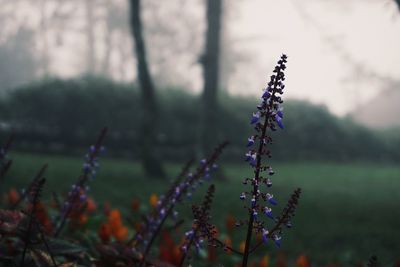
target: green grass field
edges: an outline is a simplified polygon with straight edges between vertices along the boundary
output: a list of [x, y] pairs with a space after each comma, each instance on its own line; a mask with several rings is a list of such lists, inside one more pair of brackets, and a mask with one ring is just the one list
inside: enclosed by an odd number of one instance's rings
[[[273, 178], [272, 192], [279, 202], [275, 211], [282, 209], [293, 188], [302, 187], [303, 193], [297, 213], [293, 221], [294, 228], [284, 233], [281, 251], [292, 259], [304, 252], [318, 266], [332, 262], [340, 263], [344, 266], [353, 266], [360, 262], [364, 262], [373, 254], [377, 255], [383, 266], [389, 266], [400, 258], [400, 166], [376, 165], [369, 163], [346, 164], [306, 162], [302, 163], [276, 163], [272, 164], [276, 173]], [[91, 184], [91, 192], [97, 202], [101, 203], [106, 200], [128, 214], [130, 201], [135, 197], [139, 197], [147, 204], [148, 196], [152, 193], [162, 193], [168, 185], [168, 181], [146, 179], [138, 163], [121, 160], [102, 159], [98, 177]], [[15, 153], [10, 155], [14, 162], [11, 170], [7, 175], [2, 192], [11, 186], [23, 188], [44, 163], [48, 163], [46, 196], [52, 191], [66, 192], [73, 181], [78, 177], [83, 159], [54, 156], [46, 156]], [[213, 219], [223, 233], [225, 216], [229, 212], [242, 219], [247, 219], [243, 204], [239, 199], [239, 193], [249, 189], [240, 183], [243, 177], [250, 177], [251, 169], [245, 163], [224, 165], [223, 170], [226, 180], [215, 180], [216, 195], [212, 211]], [[179, 172], [180, 164], [167, 164], [169, 176], [173, 177]], [[260, 249], [260, 253], [269, 253], [273, 258], [277, 251], [271, 244]], [[238, 228], [234, 236], [235, 244], [244, 239], [245, 230]], [[203, 195], [206, 185], [196, 193], [195, 202]], [[190, 203], [182, 207], [183, 214], [187, 214]]]

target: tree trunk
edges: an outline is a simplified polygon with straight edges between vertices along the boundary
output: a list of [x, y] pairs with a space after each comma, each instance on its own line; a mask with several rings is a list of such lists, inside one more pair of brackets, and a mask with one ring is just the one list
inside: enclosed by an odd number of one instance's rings
[[40, 16], [40, 31], [41, 31], [40, 35], [42, 44], [41, 57], [40, 61], [41, 63], [41, 67], [42, 75], [47, 76], [49, 73], [49, 48], [47, 34], [47, 23], [46, 4], [47, 0], [42, 0], [39, 2]]
[[217, 132], [217, 118], [218, 110], [217, 96], [219, 76], [219, 66], [220, 44], [221, 21], [222, 9], [222, 0], [207, 0], [207, 9], [206, 13], [207, 21], [207, 26], [205, 50], [202, 60], [203, 65], [204, 85], [202, 100], [203, 104], [202, 117], [202, 124], [201, 139], [202, 153], [209, 153], [213, 147], [217, 144], [218, 141], [216, 136]]
[[87, 72], [90, 73], [95, 73], [96, 69], [96, 54], [95, 39], [94, 28], [95, 26], [94, 9], [96, 5], [94, 3], [95, 0], [86, 0], [85, 2], [86, 16], [86, 27], [87, 49]]
[[140, 14], [140, 0], [130, 0], [130, 24], [135, 45], [135, 49], [137, 60], [138, 77], [142, 96], [142, 108], [143, 112], [140, 129], [141, 133], [140, 139], [141, 143], [141, 157], [144, 169], [147, 174], [153, 177], [165, 177], [165, 173], [158, 156], [156, 152], [157, 142], [157, 133], [156, 126], [157, 128], [158, 107], [155, 94], [155, 90], [148, 66], [144, 41], [142, 31], [142, 26]]

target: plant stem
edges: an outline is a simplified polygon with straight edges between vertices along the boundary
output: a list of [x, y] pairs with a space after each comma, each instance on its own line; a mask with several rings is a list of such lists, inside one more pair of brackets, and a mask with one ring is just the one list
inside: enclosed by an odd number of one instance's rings
[[253, 187], [252, 195], [255, 199], [255, 203], [254, 203], [249, 211], [249, 219], [246, 238], [245, 248], [243, 256], [242, 267], [247, 267], [248, 261], [249, 256], [252, 251], [250, 251], [250, 244], [252, 235], [254, 219], [253, 212], [253, 206], [256, 207], [258, 198], [258, 191], [259, 183], [261, 168], [261, 162], [263, 150], [265, 144], [264, 140], [266, 136], [266, 131], [268, 126], [268, 122], [274, 103], [275, 95], [278, 84], [279, 79], [278, 78], [280, 74], [280, 68], [276, 75], [276, 79], [272, 88], [272, 93], [270, 99], [269, 107], [267, 107], [264, 122], [262, 126], [262, 131], [261, 135], [259, 139], [259, 144], [257, 154], [257, 160], [255, 170], [254, 172], [255, 174], [254, 178], [255, 180]]

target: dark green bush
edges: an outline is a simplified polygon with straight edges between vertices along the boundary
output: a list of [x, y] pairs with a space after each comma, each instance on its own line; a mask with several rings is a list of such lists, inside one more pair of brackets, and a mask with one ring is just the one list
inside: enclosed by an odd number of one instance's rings
[[[47, 153], [52, 152], [75, 153], [85, 146], [93, 135], [105, 125], [109, 127], [110, 133], [106, 144], [115, 156], [138, 157], [138, 127], [142, 115], [140, 95], [136, 85], [116, 83], [103, 78], [86, 76], [78, 79], [64, 80], [53, 78], [40, 81], [13, 90], [1, 101], [0, 110], [3, 115], [1, 123], [1, 136], [7, 135], [12, 129], [16, 134], [18, 149]], [[400, 160], [400, 153], [396, 148], [400, 147], [400, 138], [386, 134], [378, 134], [347, 119], [334, 118], [324, 106], [316, 106], [306, 102], [289, 100], [285, 102], [285, 130], [281, 134], [282, 142], [275, 144], [274, 159], [301, 160], [333, 160], [337, 161], [358, 160]], [[198, 146], [200, 109], [199, 97], [175, 88], [161, 88], [158, 95], [160, 106], [159, 135], [158, 133], [159, 152], [163, 158], [170, 160], [181, 160], [194, 154]], [[249, 122], [249, 116], [254, 110], [257, 103], [253, 98], [234, 97], [223, 93], [220, 97], [219, 111], [216, 115], [219, 127], [215, 138], [217, 143], [227, 139], [232, 143], [225, 159], [239, 159], [245, 150], [246, 140], [242, 137], [251, 135], [251, 127], [242, 127]]]

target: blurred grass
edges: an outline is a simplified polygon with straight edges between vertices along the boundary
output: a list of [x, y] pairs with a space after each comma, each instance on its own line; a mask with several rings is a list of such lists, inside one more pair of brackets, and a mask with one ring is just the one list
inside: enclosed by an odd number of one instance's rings
[[[275, 214], [283, 207], [294, 188], [301, 187], [303, 192], [295, 219], [293, 229], [284, 233], [281, 251], [291, 259], [303, 253], [309, 256], [313, 262], [320, 265], [335, 261], [346, 266], [364, 262], [372, 255], [377, 255], [383, 267], [400, 259], [400, 193], [400, 166], [365, 163], [346, 164], [313, 162], [281, 163], [276, 162], [272, 164], [276, 173], [273, 178], [272, 192], [280, 203], [275, 210]], [[145, 177], [139, 163], [101, 158], [98, 177], [91, 184], [91, 194], [99, 204], [108, 201], [114, 206], [120, 207], [125, 214], [129, 213], [130, 200], [138, 196], [145, 204], [150, 193], [163, 193], [170, 181], [162, 180], [151, 180]], [[44, 163], [50, 164], [46, 176], [48, 182], [44, 194], [48, 196], [51, 191], [66, 192], [79, 175], [83, 159], [58, 156], [49, 156], [18, 153], [11, 153], [13, 165], [1, 189], [2, 193], [11, 186], [22, 189]], [[227, 213], [231, 213], [241, 219], [246, 219], [243, 203], [238, 198], [240, 192], [247, 190], [241, 183], [243, 177], [251, 177], [252, 171], [244, 162], [243, 164], [223, 164], [223, 172], [226, 180], [214, 180], [216, 185], [216, 195], [212, 209], [213, 220], [218, 225], [221, 232], [225, 232], [224, 221]], [[171, 178], [180, 172], [180, 164], [167, 164], [167, 170]], [[233, 236], [236, 246], [244, 237], [245, 230], [236, 229]], [[261, 253], [268, 253], [274, 258], [278, 250], [269, 244]], [[203, 196], [206, 186], [196, 193], [195, 202]], [[187, 203], [182, 209], [182, 213], [187, 215], [191, 204]]]

